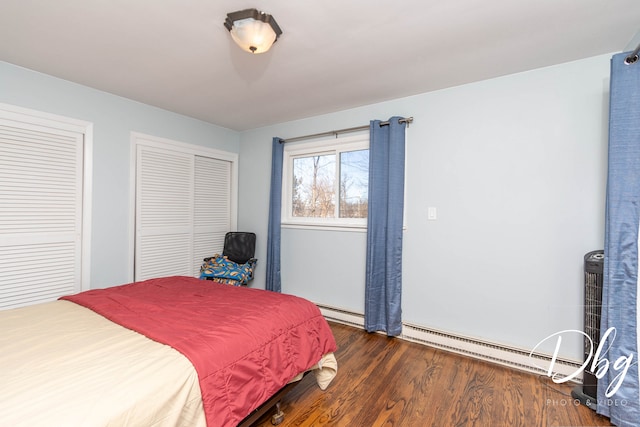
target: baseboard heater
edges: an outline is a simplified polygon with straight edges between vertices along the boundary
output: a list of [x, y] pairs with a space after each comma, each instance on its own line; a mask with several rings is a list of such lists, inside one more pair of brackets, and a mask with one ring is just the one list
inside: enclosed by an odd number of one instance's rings
[[[548, 367], [552, 359], [552, 355], [536, 353], [531, 355], [531, 351], [489, 342], [423, 327], [418, 325], [403, 323], [402, 334], [399, 338], [482, 360], [527, 372], [546, 375]], [[323, 316], [329, 320], [364, 329], [364, 315], [339, 308], [323, 305], [318, 305]], [[560, 377], [566, 377], [573, 374], [581, 367], [581, 363], [571, 360], [557, 358], [554, 365], [555, 371]], [[582, 378], [578, 375], [573, 381], [581, 384]]]

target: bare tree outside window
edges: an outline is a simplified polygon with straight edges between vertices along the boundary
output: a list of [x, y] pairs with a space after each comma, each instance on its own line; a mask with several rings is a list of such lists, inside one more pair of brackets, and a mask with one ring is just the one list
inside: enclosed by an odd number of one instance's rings
[[368, 171], [369, 153], [367, 149], [361, 150], [293, 158], [292, 217], [316, 218], [366, 218], [368, 203]]
[[368, 182], [369, 160], [369, 150], [358, 150], [340, 153], [340, 200], [339, 205], [340, 211], [339, 218], [367, 218], [368, 200]]
[[334, 218], [336, 201], [335, 192], [336, 158], [335, 154], [329, 154], [306, 157], [295, 158], [293, 165], [293, 195], [292, 216], [299, 217]]

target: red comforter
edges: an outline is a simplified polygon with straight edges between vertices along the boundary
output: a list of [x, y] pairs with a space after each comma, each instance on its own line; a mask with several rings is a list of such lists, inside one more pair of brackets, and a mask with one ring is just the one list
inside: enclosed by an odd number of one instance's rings
[[169, 345], [184, 354], [192, 363], [198, 373], [204, 408], [208, 426], [234, 426], [298, 374], [308, 369], [320, 360], [322, 355], [336, 350], [335, 340], [327, 323], [315, 305], [301, 298], [262, 290], [234, 287], [188, 277], [167, 277], [104, 289], [92, 290], [63, 298], [84, 306], [125, 327], [136, 331], [156, 341]]

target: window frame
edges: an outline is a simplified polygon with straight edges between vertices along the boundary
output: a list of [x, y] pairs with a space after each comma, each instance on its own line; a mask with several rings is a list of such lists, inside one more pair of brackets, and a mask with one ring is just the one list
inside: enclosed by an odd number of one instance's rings
[[[339, 153], [369, 149], [369, 131], [362, 131], [344, 136], [326, 137], [309, 141], [301, 141], [285, 143], [283, 154], [282, 203], [281, 212], [281, 226], [288, 228], [328, 229], [358, 231], [366, 232], [367, 224], [367, 218], [342, 218], [338, 217], [324, 218], [294, 217], [292, 213], [293, 209], [293, 176], [294, 170], [293, 165], [294, 159], [319, 155], [336, 154], [336, 190], [339, 190], [340, 176]], [[339, 212], [339, 192], [336, 192], [336, 211]]]

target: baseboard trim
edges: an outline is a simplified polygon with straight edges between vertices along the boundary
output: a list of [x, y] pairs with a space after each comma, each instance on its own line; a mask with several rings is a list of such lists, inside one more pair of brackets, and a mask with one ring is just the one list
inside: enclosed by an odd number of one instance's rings
[[[402, 335], [398, 338], [433, 347], [527, 372], [547, 375], [547, 369], [553, 359], [551, 355], [542, 353], [533, 353], [527, 350], [459, 335], [424, 327], [419, 325], [403, 323]], [[364, 329], [364, 315], [340, 308], [317, 304], [325, 319]], [[554, 362], [555, 374], [562, 378], [572, 375], [581, 368], [581, 363], [572, 360], [557, 358]], [[572, 382], [582, 383], [582, 377], [580, 373]]]

